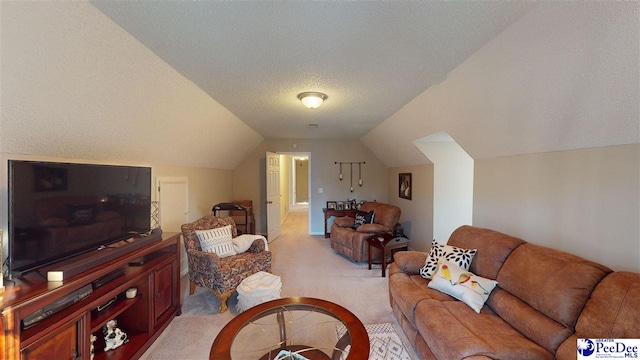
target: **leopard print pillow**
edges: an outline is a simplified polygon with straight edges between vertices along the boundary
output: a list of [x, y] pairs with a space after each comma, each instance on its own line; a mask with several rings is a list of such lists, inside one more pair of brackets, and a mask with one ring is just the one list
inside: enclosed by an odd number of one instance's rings
[[432, 242], [432, 246], [424, 266], [418, 271], [423, 278], [430, 280], [437, 267], [438, 258], [443, 258], [450, 261], [467, 270], [468, 270], [472, 260], [478, 249], [465, 249], [452, 246], [439, 244], [435, 239]]

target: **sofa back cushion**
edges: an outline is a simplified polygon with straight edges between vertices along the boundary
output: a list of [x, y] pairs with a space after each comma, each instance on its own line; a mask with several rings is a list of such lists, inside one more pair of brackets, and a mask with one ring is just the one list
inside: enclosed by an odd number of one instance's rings
[[607, 276], [599, 283], [586, 304], [577, 322], [576, 332], [580, 338], [592, 337], [603, 338], [638, 338], [640, 334], [640, 308], [637, 303], [640, 298], [640, 273], [624, 272], [614, 272]]
[[524, 243], [514, 250], [504, 263], [496, 279], [504, 292], [499, 291], [492, 295], [487, 304], [500, 316], [523, 334], [553, 353], [564, 340], [572, 333], [579, 315], [593, 290], [603, 277], [612, 271], [604, 266], [561, 251], [528, 243]]
[[523, 240], [492, 230], [465, 225], [460, 227], [453, 232], [447, 244], [452, 246], [469, 249], [478, 249], [469, 268], [471, 272], [477, 275], [491, 279], [496, 279], [498, 272], [506, 259], [516, 247], [524, 243]]
[[361, 211], [367, 212], [374, 211], [374, 215], [373, 222], [382, 225], [390, 229], [392, 229], [398, 223], [401, 213], [401, 209], [396, 206], [383, 203], [373, 202], [366, 202], [361, 206]]
[[607, 339], [636, 338], [640, 337], [640, 308], [637, 303], [640, 296], [640, 273], [626, 272], [622, 271], [609, 274], [596, 286], [579, 317], [576, 326], [576, 333], [567, 339], [558, 349], [555, 357], [560, 360], [576, 359], [576, 345], [579, 339]]

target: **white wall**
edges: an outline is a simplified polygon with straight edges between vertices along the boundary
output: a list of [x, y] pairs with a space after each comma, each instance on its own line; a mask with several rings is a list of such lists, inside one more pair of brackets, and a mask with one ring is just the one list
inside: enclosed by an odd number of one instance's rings
[[495, 229], [537, 244], [563, 250], [599, 262], [616, 270], [640, 271], [640, 144], [607, 147], [476, 160], [473, 225]]
[[[389, 181], [388, 196], [390, 204], [400, 207], [401, 211], [400, 223], [403, 225], [406, 234], [410, 240], [410, 248], [419, 251], [429, 251], [433, 237], [434, 231], [433, 225], [434, 213], [434, 165], [430, 164], [412, 166], [391, 168], [388, 171]], [[412, 173], [412, 199], [410, 200], [399, 197], [399, 173]]]
[[[310, 220], [309, 233], [319, 235], [324, 233], [324, 216], [321, 209], [326, 207], [326, 201], [333, 200], [337, 201], [352, 198], [359, 200], [375, 200], [382, 202], [387, 202], [387, 169], [359, 140], [301, 140], [267, 139], [246, 158], [233, 172], [233, 198], [238, 199], [252, 199], [256, 216], [256, 233], [265, 232], [266, 224], [266, 213], [263, 209], [265, 191], [264, 187], [265, 167], [264, 163], [266, 151], [282, 153], [300, 152], [309, 153], [310, 179]], [[335, 161], [367, 161], [362, 167], [362, 176], [365, 184], [360, 188], [357, 184], [357, 167], [354, 167], [354, 193], [349, 192], [349, 168], [342, 168], [345, 178], [342, 182], [338, 180], [339, 168]], [[319, 188], [323, 188], [323, 193], [318, 193]], [[296, 149], [291, 145], [297, 144]]]
[[2, 106], [0, 110], [0, 152], [110, 161], [121, 161], [232, 169], [256, 146], [262, 141], [262, 137], [198, 87], [180, 74], [87, 1], [59, 1], [46, 2], [1, 1], [2, 39], [0, 51], [0, 71], [2, 75]]
[[456, 142], [447, 135], [440, 133], [415, 141], [415, 145], [434, 163], [433, 218], [433, 236], [440, 244], [446, 244], [452, 232], [461, 225], [472, 225], [473, 203], [473, 187], [474, 161]]
[[640, 268], [639, 197], [640, 87], [640, 30], [640, 2], [540, 2], [537, 6], [466, 60], [441, 83], [425, 91], [361, 139], [386, 165], [397, 167], [430, 163], [413, 142], [417, 139], [444, 130], [475, 159], [473, 225], [492, 228], [537, 244], [563, 249], [599, 262], [615, 269], [631, 269], [636, 271]]
[[475, 159], [635, 143], [640, 142], [640, 65], [640, 2], [588, 1], [540, 1], [534, 8], [454, 69], [440, 84], [430, 87], [361, 139], [365, 145], [389, 167], [430, 163], [413, 144], [415, 140], [444, 130]]

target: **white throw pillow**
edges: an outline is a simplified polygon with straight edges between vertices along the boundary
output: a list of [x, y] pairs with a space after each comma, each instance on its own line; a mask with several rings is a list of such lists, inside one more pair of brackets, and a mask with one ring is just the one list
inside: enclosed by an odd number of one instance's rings
[[424, 266], [418, 271], [423, 278], [430, 280], [436, 268], [438, 259], [442, 257], [457, 264], [457, 266], [463, 267], [467, 271], [478, 249], [466, 249], [453, 246], [440, 244], [434, 239], [432, 242], [432, 246]]
[[432, 276], [432, 280], [429, 282], [428, 287], [445, 293], [463, 302], [473, 309], [478, 314], [498, 282], [494, 280], [483, 278], [472, 273], [441, 257], [437, 263], [436, 271]]
[[237, 254], [236, 253], [232, 240], [232, 228], [231, 224], [226, 226], [220, 227], [214, 229], [202, 230], [195, 230], [197, 236], [200, 242], [200, 246], [204, 252], [212, 252], [216, 254], [220, 257], [226, 257]]

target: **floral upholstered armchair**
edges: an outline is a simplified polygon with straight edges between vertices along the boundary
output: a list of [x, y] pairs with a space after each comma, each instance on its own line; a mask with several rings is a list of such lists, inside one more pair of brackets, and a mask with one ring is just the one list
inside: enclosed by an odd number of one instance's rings
[[207, 230], [219, 228], [231, 225], [231, 234], [233, 238], [237, 238], [237, 231], [235, 223], [231, 217], [222, 218], [208, 215], [193, 222], [181, 226], [186, 250], [189, 269], [190, 295], [194, 293], [196, 285], [206, 287], [219, 299], [221, 304], [219, 309], [220, 313], [227, 311], [227, 300], [233, 293], [242, 280], [257, 272], [262, 271], [270, 272], [272, 256], [266, 248], [266, 242], [259, 238], [252, 242], [246, 251], [232, 255], [222, 256], [215, 253], [203, 251], [200, 240], [196, 232], [198, 230]]

